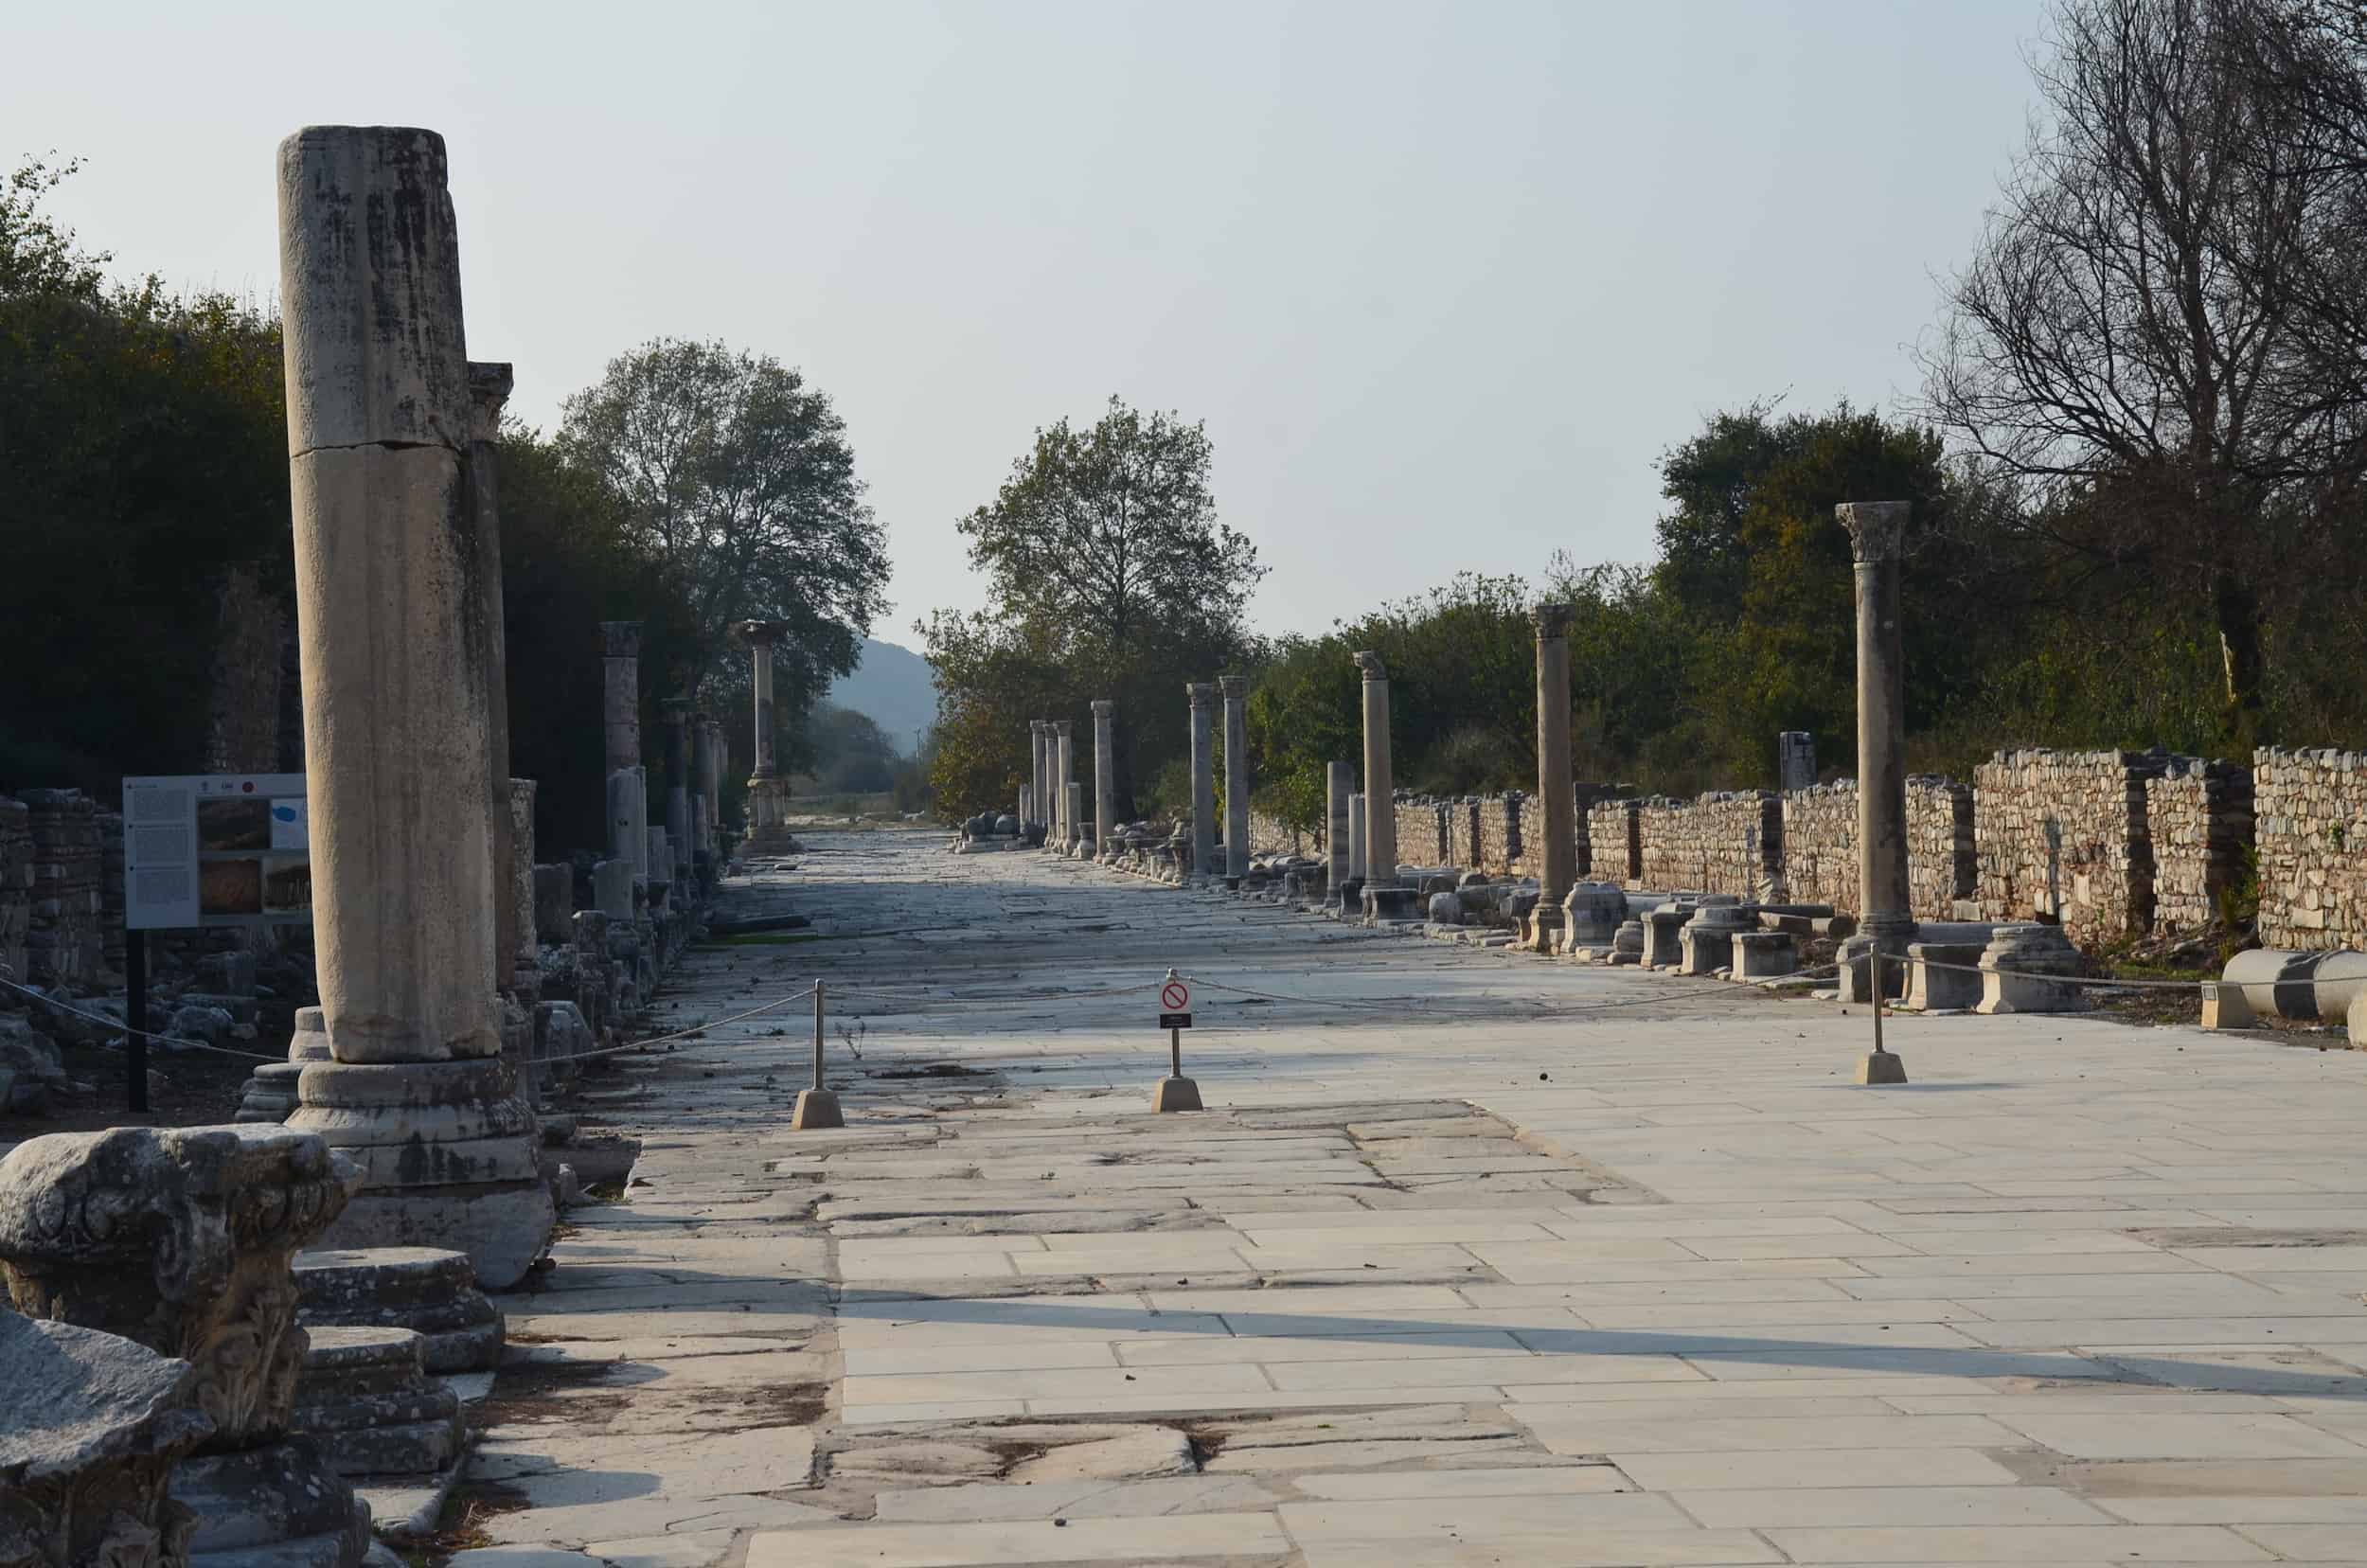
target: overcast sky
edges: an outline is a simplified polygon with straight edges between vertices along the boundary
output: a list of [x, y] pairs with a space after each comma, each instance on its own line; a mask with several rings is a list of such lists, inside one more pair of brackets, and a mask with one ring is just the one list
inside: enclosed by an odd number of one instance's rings
[[1934, 315], [1934, 276], [1966, 256], [2032, 101], [2025, 62], [2040, 0], [1625, 0], [1610, 4], [787, 4], [342, 7], [118, 2], [11, 14], [0, 156], [55, 149], [88, 161], [56, 204], [87, 242], [176, 283], [275, 294], [274, 146], [305, 122], [414, 123], [443, 132], [451, 149], [472, 357], [517, 363], [516, 411], [542, 424], [613, 355], [657, 334], [720, 338], [795, 365], [837, 400], [895, 559], [889, 641], [931, 606], [979, 603], [953, 524], [991, 494], [1041, 423], [1094, 418], [1112, 393], [1208, 423], [1220, 508], [1273, 567], [1253, 608], [1264, 630], [1313, 630], [1468, 568], [1535, 575], [1557, 547], [1586, 561], [1649, 558], [1658, 455], [1713, 411], [1777, 393], [1807, 410], [1845, 397], [1888, 410], [1917, 383], [1908, 352]]

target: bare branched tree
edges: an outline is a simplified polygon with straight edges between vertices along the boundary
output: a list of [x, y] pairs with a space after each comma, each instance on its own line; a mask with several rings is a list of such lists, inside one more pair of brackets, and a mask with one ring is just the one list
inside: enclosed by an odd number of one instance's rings
[[2057, 544], [2191, 583], [2209, 596], [2224, 659], [2231, 729], [2241, 738], [2256, 733], [2263, 703], [2265, 609], [2277, 570], [2310, 558], [2309, 538], [2355, 492], [2367, 450], [2358, 294], [2361, 30], [2355, 0], [2063, 0], [2034, 68], [2043, 105], [1971, 262], [1949, 283], [1946, 321], [1924, 347], [1926, 412], [1982, 459], [2031, 484], [2040, 525]]

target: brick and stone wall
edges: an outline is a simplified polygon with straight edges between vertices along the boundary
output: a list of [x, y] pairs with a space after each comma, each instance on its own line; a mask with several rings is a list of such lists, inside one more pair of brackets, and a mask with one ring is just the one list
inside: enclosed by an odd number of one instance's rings
[[1400, 864], [1410, 865], [1434, 865], [1453, 863], [1451, 853], [1443, 841], [1446, 830], [1445, 804], [1426, 797], [1415, 798], [1400, 797], [1396, 803], [1397, 850]]
[[[1976, 870], [1972, 787], [1937, 775], [1912, 775], [1905, 790], [1911, 913], [1919, 919], [1945, 920], [1955, 918], [1957, 901], [1974, 897]], [[1841, 910], [1860, 914], [1857, 835], [1859, 798], [1855, 780], [1843, 779], [1789, 793], [1784, 796], [1784, 868], [1788, 898], [1796, 902], [1829, 904]]]
[[[22, 801], [0, 795], [0, 975], [21, 984], [27, 983], [27, 938], [30, 924], [33, 888], [33, 849], [28, 809]], [[0, 995], [0, 1006], [9, 1003], [14, 994]]]
[[1589, 879], [1618, 883], [1640, 882], [1642, 875], [1640, 856], [1640, 819], [1643, 802], [1634, 796], [1596, 801], [1582, 815], [1586, 829], [1581, 840], [1580, 872]]
[[1469, 864], [1493, 877], [1536, 877], [1541, 851], [1542, 821], [1539, 802], [1518, 792], [1480, 798], [1473, 805], [1478, 853]]
[[97, 983], [101, 972], [103, 953], [101, 881], [102, 860], [96, 803], [74, 789], [24, 791], [33, 851], [31, 917], [27, 937], [27, 970], [33, 984], [87, 988]]
[[2253, 777], [2260, 895], [2258, 934], [2265, 946], [2302, 949], [2339, 948], [2367, 949], [2367, 755], [2329, 750], [2290, 751], [2271, 747], [2253, 754]]
[[[1978, 893], [1983, 918], [1993, 921], [2028, 919], [2040, 913], [2056, 915], [2073, 940], [2084, 945], [2111, 941], [2150, 929], [2155, 908], [2154, 862], [2146, 817], [2146, 783], [2180, 760], [2165, 753], [2073, 752], [2038, 749], [2000, 753], [1975, 770]], [[2059, 864], [2047, 833], [2050, 821], [2059, 829]]]
[[2209, 927], [2217, 917], [2221, 897], [2243, 880], [2254, 840], [2253, 771], [2233, 761], [2179, 759], [2162, 775], [2146, 780], [2145, 813], [2154, 860], [2154, 931], [2161, 933], [2194, 933]]
[[1654, 890], [1698, 890], [1749, 898], [1764, 896], [1782, 882], [1784, 840], [1781, 798], [1771, 792], [1710, 793], [1689, 802], [1656, 797], [1644, 803], [1638, 813], [1643, 884]]
[[1322, 832], [1320, 827], [1310, 830], [1297, 829], [1280, 819], [1253, 809], [1249, 817], [1249, 846], [1252, 855], [1278, 854], [1315, 855], [1322, 850]]

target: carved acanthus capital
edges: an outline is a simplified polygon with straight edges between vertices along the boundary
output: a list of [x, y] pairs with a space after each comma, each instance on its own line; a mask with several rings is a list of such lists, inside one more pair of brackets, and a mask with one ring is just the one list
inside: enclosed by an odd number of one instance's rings
[[1244, 675], [1220, 675], [1217, 684], [1225, 701], [1230, 704], [1245, 699], [1249, 686], [1249, 678]]
[[752, 649], [765, 649], [781, 640], [787, 633], [786, 623], [756, 618], [738, 622], [734, 628], [735, 634], [741, 643]]
[[1074, 721], [1065, 719], [1050, 721], [1051, 732], [1058, 740], [1069, 739], [1073, 736]]
[[604, 645], [604, 656], [612, 658], [637, 659], [639, 655], [643, 625], [641, 621], [606, 621], [601, 623]]
[[362, 1171], [314, 1135], [262, 1124], [170, 1130], [122, 1128], [93, 1133], [52, 1134], [29, 1140], [0, 1160], [0, 1271], [15, 1307], [26, 1315], [106, 1330], [197, 1367], [199, 1406], [216, 1424], [212, 1446], [231, 1447], [279, 1434], [288, 1418], [307, 1342], [295, 1324], [296, 1298], [289, 1260], [329, 1227], [362, 1184]]
[[1115, 705], [1114, 700], [1103, 699], [1091, 701], [1090, 707], [1096, 721], [1105, 720], [1113, 717]]
[[1367, 682], [1380, 682], [1388, 679], [1385, 665], [1380, 654], [1373, 650], [1352, 653], [1352, 661], [1362, 673], [1362, 679]]
[[1895, 560], [1901, 555], [1904, 530], [1913, 507], [1909, 501], [1867, 503], [1842, 503], [1836, 507], [1837, 517], [1850, 535], [1854, 561], [1860, 564]]
[[467, 367], [468, 386], [471, 401], [471, 441], [487, 443], [498, 436], [500, 416], [514, 386], [514, 366], [508, 362], [469, 362]]
[[1215, 684], [1204, 683], [1187, 683], [1185, 689], [1189, 707], [1194, 710], [1205, 710], [1212, 705], [1216, 692]]
[[1531, 608], [1530, 616], [1536, 635], [1539, 640], [1567, 638], [1575, 617], [1574, 606], [1564, 603], [1540, 603]]

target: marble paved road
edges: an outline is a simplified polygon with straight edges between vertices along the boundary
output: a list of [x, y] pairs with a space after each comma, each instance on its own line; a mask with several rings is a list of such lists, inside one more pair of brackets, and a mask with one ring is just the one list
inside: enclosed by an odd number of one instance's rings
[[[949, 856], [935, 834], [821, 835], [794, 869], [756, 875], [729, 896], [812, 915], [812, 938], [718, 943], [677, 972], [660, 1016], [685, 1028], [825, 983], [828, 1051], [849, 1114], [845, 1132], [794, 1134], [785, 1116], [811, 1056], [810, 1001], [723, 1025], [593, 1081], [587, 1109], [646, 1139], [627, 1201], [579, 1211], [541, 1290], [507, 1301], [516, 1346], [476, 1468], [491, 1545], [454, 1561], [703, 1568], [708, 1563], [1839, 1564], [2367, 1562], [2367, 1058], [2234, 1037], [2053, 1017], [1894, 1019], [1913, 1084], [1864, 1090], [1850, 1082], [1870, 1025], [1861, 1009], [1374, 934], [1035, 855]], [[1145, 1114], [1166, 1054], [1152, 983], [1171, 966], [1195, 984], [1185, 1062], [1211, 1108], [1201, 1116]]]

